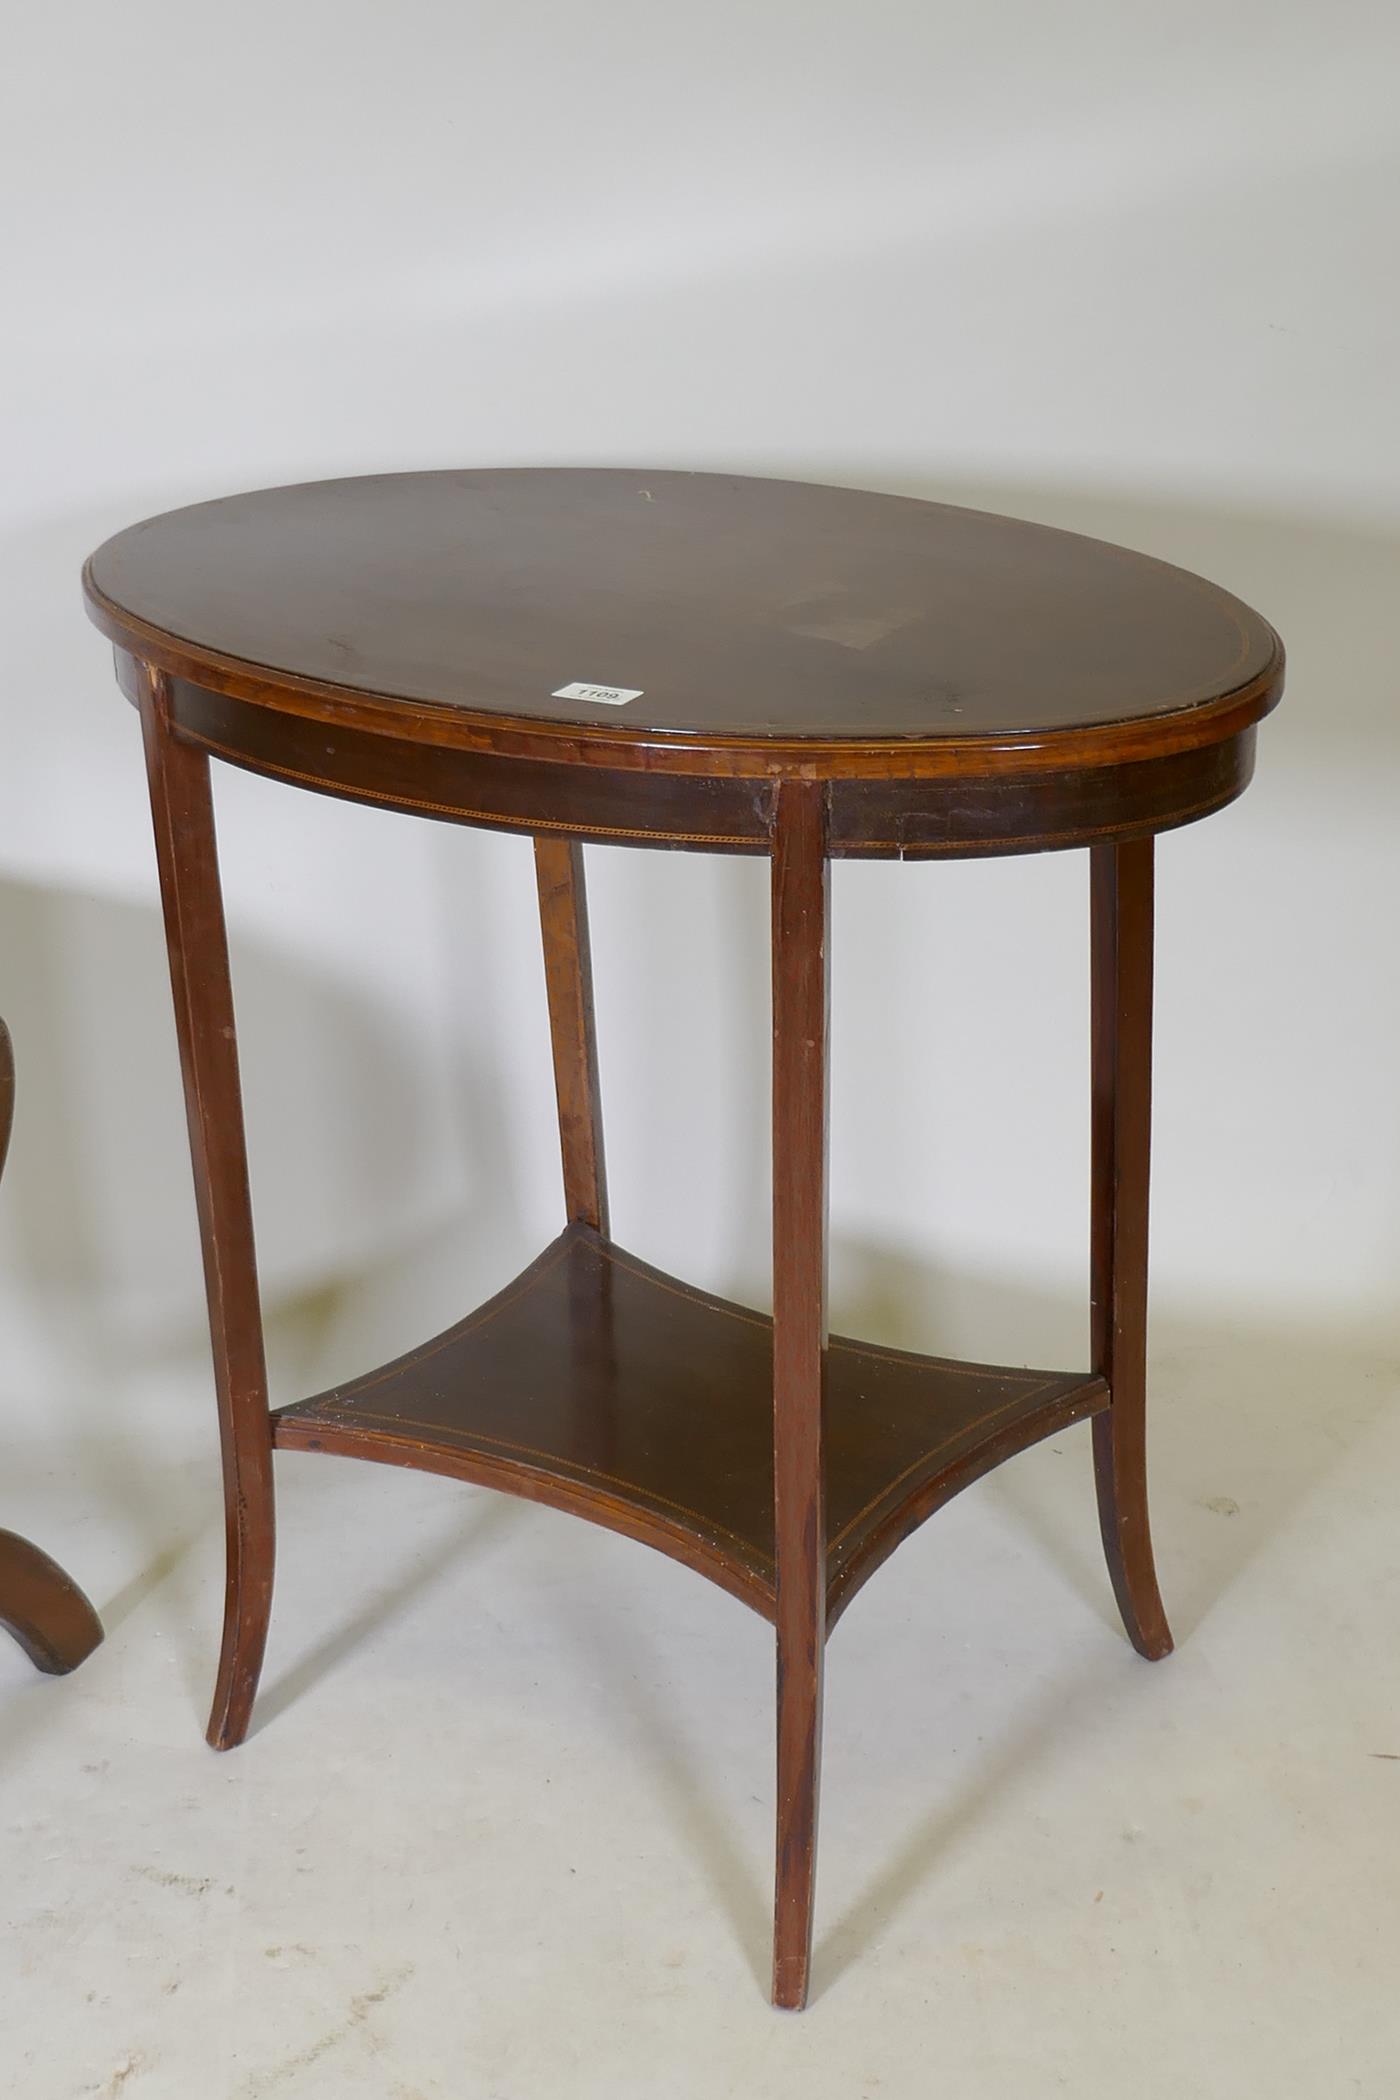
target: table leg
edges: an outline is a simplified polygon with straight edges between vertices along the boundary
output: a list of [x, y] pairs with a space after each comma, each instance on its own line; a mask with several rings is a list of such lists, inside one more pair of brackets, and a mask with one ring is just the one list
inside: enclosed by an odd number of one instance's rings
[[819, 1776], [826, 1579], [823, 1413], [827, 1333], [827, 1073], [829, 1018], [828, 897], [825, 790], [819, 782], [784, 782], [778, 792], [772, 859], [774, 1347], [773, 1382], [775, 1485], [777, 1708], [777, 1823], [773, 2000], [780, 2008], [799, 2009], [808, 1997]]
[[538, 836], [534, 843], [568, 1221], [586, 1223], [605, 1236], [609, 1232], [583, 850], [579, 842], [556, 836]]
[[11, 1532], [0, 1530], [0, 1624], [15, 1638], [32, 1663], [44, 1673], [58, 1675], [72, 1671], [103, 1641], [103, 1627], [86, 1596], [58, 1564], [31, 1542]]
[[143, 676], [142, 715], [151, 802], [203, 1255], [221, 1437], [226, 1513], [227, 1572], [222, 1650], [207, 1738], [215, 1749], [232, 1748], [246, 1736], [261, 1669], [271, 1607], [275, 1540], [271, 1431], [226, 930], [219, 874], [208, 758], [178, 738], [169, 718], [167, 678], [149, 669]]
[[[47, 1674], [65, 1674], [78, 1666], [103, 1640], [103, 1628], [86, 1596], [57, 1564], [32, 1543], [14, 1533], [0, 1529], [0, 1624], [13, 1636], [36, 1667]], [[12, 1041], [6, 1024], [0, 1019], [0, 1172], [5, 1165], [12, 1130], [15, 1100], [15, 1068]]]
[[1092, 1156], [1091, 1294], [1093, 1366], [1110, 1387], [1111, 1405], [1093, 1421], [1093, 1445], [1101, 1528], [1110, 1576], [1127, 1634], [1140, 1655], [1155, 1660], [1171, 1653], [1172, 1641], [1157, 1583], [1149, 1526], [1146, 1469], [1146, 1340], [1151, 1091], [1154, 842], [1150, 839], [1091, 848]]

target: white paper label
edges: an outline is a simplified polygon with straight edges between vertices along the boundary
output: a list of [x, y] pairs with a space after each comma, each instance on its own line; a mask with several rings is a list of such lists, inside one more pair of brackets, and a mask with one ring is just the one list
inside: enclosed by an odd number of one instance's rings
[[572, 700], [593, 702], [618, 706], [629, 703], [641, 697], [643, 689], [627, 689], [614, 686], [581, 682], [572, 682], [555, 690], [551, 697]]

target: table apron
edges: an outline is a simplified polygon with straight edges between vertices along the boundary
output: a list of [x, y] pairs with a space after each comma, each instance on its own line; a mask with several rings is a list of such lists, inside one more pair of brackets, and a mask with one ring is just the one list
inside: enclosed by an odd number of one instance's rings
[[[769, 853], [777, 780], [697, 776], [611, 768], [449, 748], [345, 727], [258, 706], [179, 680], [170, 680], [171, 721], [178, 737], [242, 768], [337, 797], [455, 822], [528, 834], [556, 833], [614, 843], [724, 852]], [[829, 851], [834, 858], [966, 857], [1060, 849], [1143, 836], [1207, 815], [1241, 794], [1252, 773], [1255, 735], [1252, 725], [1214, 744], [1148, 759], [1028, 774], [876, 779], [842, 778], [829, 772]], [[124, 663], [122, 683], [130, 689], [132, 665]]]

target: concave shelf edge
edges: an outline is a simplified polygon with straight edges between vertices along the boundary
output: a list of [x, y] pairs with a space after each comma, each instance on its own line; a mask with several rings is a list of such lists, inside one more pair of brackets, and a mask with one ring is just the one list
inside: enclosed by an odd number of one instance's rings
[[[272, 1440], [278, 1448], [328, 1452], [444, 1474], [559, 1508], [646, 1543], [697, 1570], [768, 1619], [773, 1619], [771, 1321], [762, 1314], [683, 1284], [583, 1226], [573, 1225], [504, 1289], [461, 1322], [376, 1371], [272, 1413]], [[1109, 1404], [1101, 1378], [954, 1362], [831, 1337], [827, 1397], [828, 1623], [832, 1624], [869, 1576], [941, 1504], [1006, 1458]]]

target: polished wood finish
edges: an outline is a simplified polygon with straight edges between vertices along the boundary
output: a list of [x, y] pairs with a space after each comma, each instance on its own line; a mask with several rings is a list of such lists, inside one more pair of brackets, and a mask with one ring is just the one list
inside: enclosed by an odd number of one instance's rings
[[[448, 1474], [584, 1515], [681, 1559], [771, 1621], [777, 1595], [773, 1323], [765, 1315], [683, 1284], [583, 1225], [569, 1226], [522, 1274], [464, 1320], [392, 1362], [273, 1414], [272, 1434], [278, 1448], [334, 1452]], [[827, 1350], [825, 1619], [829, 1628], [871, 1574], [930, 1512], [994, 1463], [1108, 1405], [1104, 1382], [1084, 1372], [1050, 1373], [937, 1359], [833, 1336]]]
[[[184, 741], [256, 773], [373, 806], [520, 833], [556, 832], [609, 844], [674, 846], [766, 855], [771, 849], [776, 779], [722, 774], [707, 777], [495, 752], [463, 750], [341, 726], [329, 740], [323, 722], [276, 712], [173, 681], [171, 716]], [[918, 772], [929, 753], [914, 745], [900, 761], [909, 771], [887, 777], [855, 771], [829, 778], [828, 849], [833, 858], [967, 857], [1032, 851], [1149, 835], [1221, 809], [1242, 791], [1252, 773], [1255, 733], [1249, 724], [1214, 742], [1101, 765], [1074, 760], [1057, 746], [1039, 753], [1041, 770]], [[856, 768], [863, 754], [842, 749], [831, 762]]]
[[[1255, 726], [1282, 691], [1282, 650], [1270, 626], [1228, 594], [1171, 566], [1073, 534], [905, 498], [725, 476], [517, 470], [381, 477], [254, 493], [148, 520], [101, 547], [84, 570], [88, 611], [117, 647], [120, 678], [134, 695], [143, 663], [170, 674], [172, 720], [213, 755], [301, 786], [451, 820], [630, 843], [768, 852], [775, 784], [789, 776], [830, 782], [829, 849], [835, 857], [1027, 851], [1145, 835], [1223, 807], [1249, 780]], [[623, 707], [558, 698], [564, 684], [602, 680], [642, 693]]]
[[1106, 1560], [1125, 1627], [1137, 1652], [1154, 1661], [1168, 1655], [1173, 1645], [1156, 1578], [1149, 1527], [1146, 1470], [1146, 1370], [1153, 954], [1154, 847], [1151, 839], [1126, 846], [1096, 848], [1091, 854], [1091, 1040], [1092, 1088], [1091, 1343], [1094, 1367], [1109, 1388], [1111, 1405], [1094, 1421], [1093, 1440], [1097, 1495]]
[[245, 1738], [261, 1671], [271, 1607], [276, 1538], [267, 1385], [232, 994], [207, 757], [172, 734], [168, 713], [168, 682], [160, 671], [148, 672], [141, 698], [146, 760], [206, 1283], [225, 1487], [227, 1571], [223, 1639], [207, 1738], [216, 1749], [232, 1748]]
[[16, 1093], [15, 1063], [12, 1039], [5, 1021], [0, 1020], [0, 1176], [7, 1162], [14, 1121]]
[[7, 1530], [0, 1530], [0, 1626], [13, 1636], [34, 1666], [47, 1675], [69, 1674], [91, 1654], [104, 1638], [101, 1622], [87, 1597], [66, 1572], [29, 1540]]
[[[104, 1638], [101, 1622], [85, 1594], [56, 1562], [30, 1541], [8, 1530], [0, 1530], [0, 1626], [13, 1636], [33, 1664], [45, 1674], [67, 1674], [88, 1657]], [[16, 1087], [12, 1040], [6, 1024], [0, 1019], [0, 1175], [5, 1167], [13, 1127]]]
[[[1154, 836], [1226, 805], [1251, 778], [1257, 726], [1282, 691], [1283, 651], [1266, 621], [1198, 577], [1079, 536], [905, 499], [722, 476], [533, 470], [388, 477], [256, 493], [147, 521], [100, 548], [85, 570], [86, 601], [144, 718], [210, 1302], [227, 1483], [230, 1583], [212, 1741], [235, 1743], [246, 1729], [266, 1629], [273, 1566], [271, 1448], [337, 1453], [456, 1475], [586, 1516], [681, 1559], [773, 1621], [778, 1669], [774, 2000], [796, 2008], [809, 1992], [824, 1642], [837, 1616], [902, 1538], [966, 1483], [1043, 1436], [1090, 1416], [1109, 1569], [1132, 1641], [1148, 1657], [1171, 1646], [1152, 1565], [1145, 1488], [1145, 1344]], [[534, 837], [567, 1218], [561, 1237], [487, 1306], [388, 1366], [268, 1415], [208, 757], [322, 793]], [[1092, 1366], [1063, 1374], [954, 1363], [827, 1336], [825, 1291], [829, 862], [846, 857], [963, 856], [1089, 848], [1093, 976]], [[583, 867], [583, 840], [765, 854], [772, 860], [774, 1319], [651, 1270], [609, 1238]], [[634, 692], [609, 706], [598, 682]]]
[[582, 1222], [606, 1236], [608, 1216], [583, 850], [581, 843], [550, 837], [536, 839], [536, 864], [560, 1133], [566, 1213], [571, 1222]]
[[[1083, 536], [980, 512], [864, 491], [710, 474], [532, 469], [389, 475], [252, 492], [149, 519], [109, 540], [88, 565], [91, 602], [148, 661], [141, 635], [185, 643], [185, 657], [160, 666], [186, 677], [185, 661], [240, 666], [245, 696], [311, 703], [328, 692], [359, 701], [365, 724], [414, 709], [496, 730], [504, 723], [649, 739], [656, 771], [670, 742], [721, 741], [762, 756], [787, 739], [865, 745], [1052, 735], [1089, 726], [1135, 730], [1272, 677], [1278, 645], [1269, 625], [1227, 593], [1165, 563]], [[642, 692], [626, 707], [558, 697], [568, 683], [601, 681]]]
[[827, 1366], [827, 1151], [829, 1010], [829, 872], [826, 841], [826, 787], [821, 781], [790, 781], [779, 788], [772, 857], [773, 1193], [773, 1412], [777, 1663], [777, 1819], [773, 2001], [793, 2010], [806, 2004], [811, 1953], [827, 1572], [825, 1417]]

